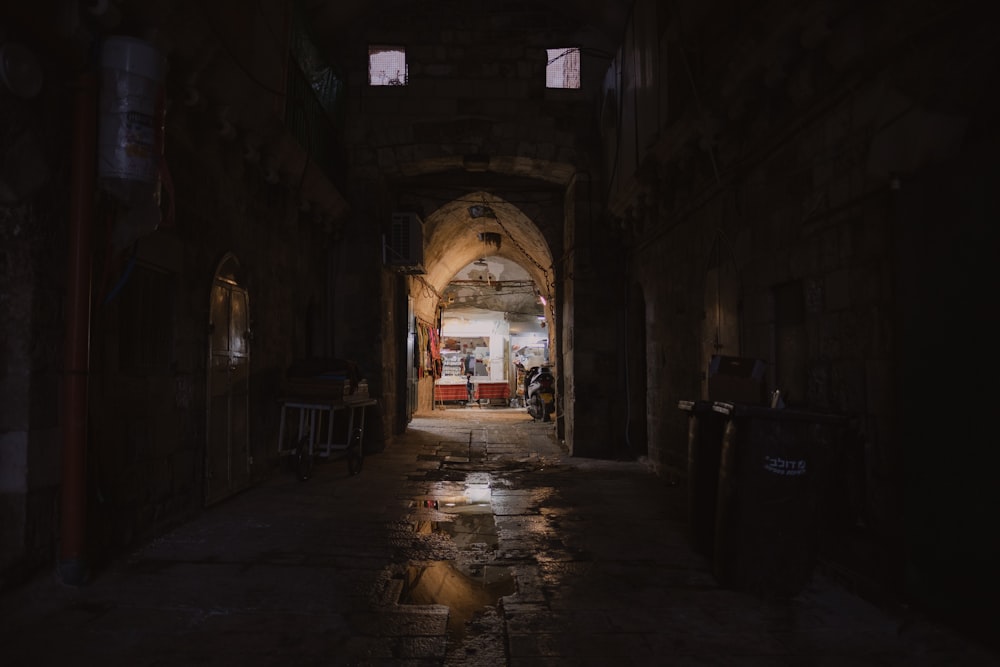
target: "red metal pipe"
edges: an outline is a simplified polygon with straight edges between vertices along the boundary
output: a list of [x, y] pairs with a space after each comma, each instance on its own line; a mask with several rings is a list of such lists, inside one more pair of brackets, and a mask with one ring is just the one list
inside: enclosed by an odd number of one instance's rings
[[84, 584], [88, 576], [86, 561], [86, 502], [87, 498], [86, 467], [92, 257], [91, 242], [96, 177], [97, 77], [92, 70], [79, 75], [75, 88], [71, 165], [65, 350], [62, 413], [63, 434], [59, 573], [64, 583], [75, 585]]

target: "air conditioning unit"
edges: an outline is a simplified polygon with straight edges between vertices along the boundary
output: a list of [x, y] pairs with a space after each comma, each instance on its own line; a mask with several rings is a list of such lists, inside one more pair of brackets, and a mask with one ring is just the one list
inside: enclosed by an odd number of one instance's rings
[[393, 212], [389, 234], [384, 245], [384, 262], [387, 265], [423, 273], [423, 223], [419, 215], [413, 212]]

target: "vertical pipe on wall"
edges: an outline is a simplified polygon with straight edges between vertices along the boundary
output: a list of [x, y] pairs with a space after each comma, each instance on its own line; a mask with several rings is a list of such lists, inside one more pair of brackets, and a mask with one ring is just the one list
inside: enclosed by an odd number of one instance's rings
[[94, 71], [81, 73], [76, 83], [74, 94], [69, 223], [65, 354], [61, 421], [63, 429], [59, 574], [63, 582], [72, 585], [84, 584], [88, 576], [85, 558], [86, 508], [86, 460], [91, 293], [91, 239], [94, 197], [97, 108], [97, 77]]

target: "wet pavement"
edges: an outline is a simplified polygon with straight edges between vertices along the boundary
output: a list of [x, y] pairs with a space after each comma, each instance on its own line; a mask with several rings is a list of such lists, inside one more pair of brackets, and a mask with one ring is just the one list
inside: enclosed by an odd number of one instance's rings
[[552, 425], [533, 421], [521, 409], [457, 408], [422, 414], [384, 450], [366, 458], [361, 474], [350, 476], [344, 460], [321, 463], [307, 482], [286, 471], [124, 556], [82, 588], [63, 586], [49, 574], [0, 597], [0, 665], [98, 664], [139, 666], [196, 665], [495, 665], [886, 666], [1000, 666], [1000, 655], [910, 612], [905, 618], [855, 597], [817, 573], [801, 593], [783, 601], [720, 588], [706, 559], [691, 547], [683, 517], [684, 487], [669, 485], [642, 463], [569, 458], [555, 439]]

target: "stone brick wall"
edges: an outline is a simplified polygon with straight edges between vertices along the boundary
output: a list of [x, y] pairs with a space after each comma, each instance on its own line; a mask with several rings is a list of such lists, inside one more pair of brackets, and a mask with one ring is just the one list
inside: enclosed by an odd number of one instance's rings
[[[324, 337], [333, 335], [316, 318], [317, 305], [326, 303], [326, 264], [332, 245], [329, 229], [300, 208], [288, 185], [266, 183], [261, 168], [244, 160], [240, 147], [224, 141], [199, 113], [177, 106], [168, 120], [166, 156], [174, 185], [175, 220], [166, 222], [153, 236], [141, 238], [134, 250], [141, 264], [168, 277], [170, 287], [158, 307], [167, 311], [170, 343], [165, 364], [148, 373], [122, 367], [120, 351], [124, 344], [123, 309], [136, 274], [124, 275], [125, 257], [105, 254], [98, 258], [98, 275], [109, 274], [109, 279], [95, 284], [92, 366], [92, 517], [96, 556], [111, 553], [199, 510], [204, 503], [209, 299], [215, 268], [227, 251], [236, 255], [245, 273], [253, 338], [250, 344], [250, 483], [276, 473], [279, 401], [284, 373], [293, 360], [323, 354]], [[121, 281], [121, 292], [112, 290]]]
[[[566, 183], [581, 160], [579, 134], [590, 134], [592, 112], [589, 105], [577, 105], [579, 92], [544, 89], [545, 48], [556, 46], [547, 40], [570, 36], [575, 26], [542, 7], [525, 7], [522, 15], [506, 11], [500, 16], [489, 2], [416, 3], [380, 17], [379, 24], [359, 26], [356, 40], [342, 44], [350, 70], [353, 103], [351, 133], [355, 175], [397, 177], [461, 167], [463, 155], [481, 154], [497, 158], [490, 163], [493, 171], [535, 176], [546, 180]], [[406, 86], [367, 87], [367, 59], [367, 44], [405, 44], [410, 77]], [[603, 67], [588, 59], [582, 67], [592, 76]]]
[[[905, 356], [901, 342], [919, 334], [905, 324], [907, 278], [900, 278], [899, 202], [909, 180], [937, 164], [958, 163], [980, 142], [996, 135], [986, 118], [995, 106], [995, 94], [983, 92], [981, 81], [996, 71], [996, 56], [988, 51], [982, 4], [970, 3], [949, 9], [935, 3], [846, 3], [836, 6], [774, 2], [755, 9], [756, 22], [719, 22], [683, 3], [658, 19], [661, 34], [637, 33], [619, 63], [629, 80], [635, 62], [671, 63], [647, 79], [671, 103], [652, 144], [636, 147], [634, 118], [623, 114], [620, 132], [605, 132], [605, 144], [625, 146], [605, 156], [637, 152], [636, 168], [620, 163], [610, 205], [627, 240], [630, 275], [646, 296], [650, 457], [683, 475], [686, 456], [686, 415], [677, 409], [678, 399], [706, 397], [705, 373], [719, 322], [724, 320], [721, 353], [761, 358], [768, 363], [767, 388], [787, 390], [790, 405], [848, 415], [859, 444], [843, 443], [851, 468], [839, 482], [850, 487], [840, 509], [874, 546], [861, 567], [888, 587], [903, 588], [904, 514], [917, 509], [904, 493], [905, 461], [913, 462], [918, 450], [901, 436], [914, 413], [903, 408], [899, 371], [919, 362]], [[613, 79], [607, 87], [610, 100], [616, 95]], [[715, 251], [724, 239], [722, 260]]]
[[[501, 184], [523, 176], [560, 189], [597, 163], [592, 92], [608, 61], [585, 53], [582, 65], [586, 91], [545, 90], [546, 48], [587, 44], [594, 36], [581, 37], [580, 26], [559, 13], [533, 3], [508, 3], [500, 13], [490, 2], [432, 3], [409, 4], [377, 17], [377, 22], [358, 24], [350, 39], [331, 47], [343, 54], [352, 92], [347, 142], [352, 146], [352, 174], [358, 185], [354, 203], [363, 204], [367, 193], [387, 192], [388, 200], [422, 212], [429, 236], [435, 228], [435, 212], [452, 205], [469, 189], [461, 181], [464, 156], [479, 155], [488, 158], [490, 175]], [[368, 87], [367, 45], [405, 45], [410, 74], [406, 86]], [[524, 210], [548, 246], [544, 254], [557, 260], [555, 265], [541, 267], [562, 292], [563, 211], [549, 212], [543, 199], [542, 204], [524, 203]], [[591, 384], [590, 400], [601, 402], [604, 382], [617, 371], [614, 362], [603, 360], [588, 372], [603, 373]], [[521, 204], [538, 189], [521, 192], [516, 185], [491, 192]], [[608, 342], [602, 317], [592, 330], [583, 322], [575, 331]], [[428, 260], [450, 251], [447, 242], [427, 238]], [[591, 451], [609, 447], [605, 421], [601, 430], [593, 432], [595, 443], [585, 448]], [[431, 407], [431, 383], [420, 382], [420, 409]], [[400, 377], [386, 378], [385, 395], [401, 390]], [[400, 323], [394, 330], [382, 329], [386, 339], [396, 340], [406, 332]], [[417, 311], [429, 320], [437, 304], [418, 303]], [[429, 193], [426, 175], [437, 175], [438, 193]], [[370, 222], [387, 229], [388, 210]], [[562, 310], [556, 317], [557, 335], [562, 326]], [[556, 350], [562, 345], [561, 333], [552, 340]], [[416, 196], [410, 183], [419, 183], [422, 194]]]
[[18, 577], [50, 562], [54, 556], [59, 494], [59, 383], [63, 362], [63, 345], [67, 199], [68, 126], [63, 117], [70, 103], [69, 91], [45, 62], [49, 82], [35, 99], [16, 98], [6, 87], [0, 93], [0, 589], [16, 582]]
[[561, 336], [564, 362], [558, 371], [563, 392], [561, 402], [565, 417], [566, 440], [573, 455], [596, 457], [628, 457], [624, 427], [627, 398], [624, 389], [625, 372], [621, 361], [623, 357], [624, 327], [622, 303], [626, 300], [622, 272], [621, 254], [613, 239], [604, 235], [595, 219], [599, 213], [593, 210], [592, 188], [596, 186], [587, 178], [577, 178], [569, 187], [567, 197], [567, 251], [562, 280]]
[[[222, 136], [217, 119], [208, 109], [178, 101], [168, 110], [166, 152], [174, 189], [163, 193], [174, 213], [154, 234], [140, 238], [137, 246], [114, 249], [110, 238], [126, 212], [101, 193], [94, 214], [90, 402], [87, 462], [87, 559], [98, 562], [200, 509], [204, 504], [209, 294], [216, 266], [227, 251], [236, 254], [245, 270], [254, 335], [251, 358], [249, 429], [252, 465], [248, 483], [279, 473], [277, 452], [278, 404], [284, 372], [293, 359], [334, 352], [336, 326], [345, 342], [357, 327], [324, 315], [331, 287], [327, 262], [336, 250], [337, 222], [302, 210], [292, 184], [268, 183], [261, 166], [246, 159], [245, 147]], [[0, 568], [5, 586], [53, 562], [59, 531], [59, 378], [62, 369], [67, 231], [70, 87], [60, 73], [64, 63], [52, 66], [43, 94], [32, 100], [17, 100], [4, 89], [0, 98], [2, 166], [0, 173], [0, 300], [3, 306], [0, 343], [0, 512], [3, 535]], [[126, 309], [142, 301], [142, 280], [164, 281], [150, 308], [159, 329], [139, 333], [139, 338], [167, 341], [156, 349], [155, 369], [137, 369], [126, 361], [137, 335]]]

